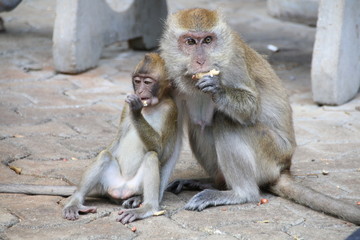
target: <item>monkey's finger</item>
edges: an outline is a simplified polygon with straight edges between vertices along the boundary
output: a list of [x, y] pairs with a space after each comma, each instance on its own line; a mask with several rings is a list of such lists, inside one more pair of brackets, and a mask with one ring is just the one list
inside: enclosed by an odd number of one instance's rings
[[208, 206], [210, 206], [204, 201], [199, 199], [193, 198], [192, 199], [191, 198], [187, 204], [186, 204], [184, 208], [187, 210], [196, 211], [201, 211], [207, 207]]
[[204, 76], [206, 77], [204, 77], [197, 81], [197, 84], [196, 82], [195, 86], [199, 86], [203, 84], [216, 84], [218, 82], [218, 78], [216, 77]]
[[125, 100], [127, 103], [135, 102], [140, 101], [141, 101], [139, 97], [138, 96], [134, 94], [130, 94], [129, 96], [128, 94]]
[[84, 213], [95, 213], [97, 212], [97, 208], [96, 207], [92, 207], [82, 206], [79, 210], [79, 212]]
[[134, 208], [139, 207], [139, 204], [140, 206], [142, 200], [140, 196], [135, 196], [133, 197], [132, 197], [124, 201], [122, 205], [125, 208]]
[[124, 224], [123, 221], [124, 217], [128, 214], [126, 212], [122, 210], [122, 211], [119, 212], [119, 217], [115, 220], [119, 222], [120, 222]]
[[181, 180], [176, 180], [174, 181], [168, 185], [167, 189], [166, 190], [166, 191], [171, 192], [175, 194], [177, 194], [181, 192], [183, 188], [184, 185], [183, 185]]
[[69, 208], [67, 208], [63, 210], [63, 217], [68, 220], [77, 220], [79, 217], [78, 210], [71, 207]]
[[218, 88], [218, 84], [209, 82], [205, 82], [207, 83], [203, 83], [198, 86], [198, 90], [199, 89], [204, 92], [217, 92]]
[[[121, 211], [121, 213], [118, 219], [118, 220], [123, 224], [129, 223], [132, 218], [134, 217], [134, 214], [132, 212], [128, 211]], [[135, 220], [134, 218], [133, 222]]]
[[133, 98], [134, 100], [134, 94], [128, 94], [125, 99], [126, 102], [130, 102]]
[[221, 205], [222, 203], [218, 197], [216, 197], [220, 191], [211, 189], [206, 189], [192, 197], [184, 207], [186, 210], [201, 211], [207, 207]]
[[210, 93], [208, 92], [212, 93], [216, 93], [217, 91], [217, 87], [212, 86], [208, 86], [206, 87], [201, 89], [201, 91], [205, 92], [206, 93]]
[[175, 194], [177, 194], [181, 192], [184, 188], [184, 184], [183, 183], [179, 183], [175, 190], [174, 191]]
[[136, 220], [137, 216], [136, 214], [133, 214], [127, 219], [128, 223], [132, 222]]
[[72, 213], [67, 213], [67, 215], [65, 217], [66, 219], [71, 220], [73, 221], [78, 219], [79, 218], [79, 214], [78, 213], [74, 213], [70, 212]]

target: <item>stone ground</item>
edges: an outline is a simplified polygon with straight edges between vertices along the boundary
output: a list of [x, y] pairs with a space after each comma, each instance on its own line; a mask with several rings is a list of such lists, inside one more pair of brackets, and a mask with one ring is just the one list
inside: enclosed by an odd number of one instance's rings
[[[41, 0], [25, 0], [17, 9], [9, 13], [2, 13], [8, 32], [0, 34], [0, 183], [24, 183], [58, 185], [76, 184], [85, 168], [114, 137], [126, 93], [131, 92], [130, 73], [144, 53], [127, 49], [126, 43], [117, 44], [105, 49], [98, 67], [82, 74], [68, 75], [55, 72], [52, 63], [52, 31], [55, 1]], [[134, 222], [125, 226], [115, 221], [119, 207], [104, 200], [89, 200], [90, 204], [98, 206], [98, 213], [85, 215], [75, 222], [64, 220], [60, 214], [66, 198], [53, 196], [34, 196], [10, 194], [0, 194], [0, 239], [211, 239], [344, 239], [359, 227], [354, 225], [314, 211], [275, 196], [268, 196], [269, 204], [259, 206], [253, 203], [240, 205], [213, 207], [200, 212], [183, 211], [184, 204], [195, 192], [184, 192], [178, 195], [166, 192], [162, 207], [167, 211], [165, 215]], [[207, 1], [179, 0], [169, 2], [170, 10], [197, 6], [223, 9], [231, 25], [241, 34], [248, 43], [262, 53], [266, 54], [288, 90], [293, 111], [298, 147], [293, 160], [292, 170], [297, 180], [322, 192], [355, 204], [360, 200], [360, 95], [350, 102], [339, 107], [319, 106], [312, 102], [310, 84], [310, 65], [315, 29], [298, 24], [281, 22], [266, 15], [265, 1]], [[172, 178], [205, 176], [190, 152], [189, 147], [185, 146]], [[280, 47], [280, 52], [272, 53], [265, 48], [269, 43]], [[22, 168], [20, 176], [10, 169], [9, 165]], [[130, 230], [135, 226], [136, 232]]]

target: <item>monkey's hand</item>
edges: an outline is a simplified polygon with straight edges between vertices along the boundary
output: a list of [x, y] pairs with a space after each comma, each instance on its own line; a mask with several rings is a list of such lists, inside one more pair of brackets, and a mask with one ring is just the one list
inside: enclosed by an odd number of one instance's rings
[[214, 189], [214, 188], [211, 183], [204, 183], [197, 180], [191, 179], [185, 179], [181, 180], [176, 180], [170, 183], [167, 188], [166, 191], [171, 192], [175, 194], [179, 194], [181, 191], [186, 190], [199, 190], [210, 189]]
[[129, 94], [124, 101], [128, 103], [130, 108], [134, 113], [137, 113], [141, 112], [142, 108], [143, 108], [143, 104], [141, 100], [138, 95], [133, 94]]
[[154, 213], [158, 211], [158, 209], [148, 204], [143, 204], [145, 205], [135, 209], [123, 209], [119, 211], [119, 217], [115, 220], [124, 224], [126, 224], [132, 222], [138, 219], [143, 219], [152, 216]]
[[77, 205], [74, 205], [66, 207], [63, 210], [63, 217], [66, 219], [71, 220], [75, 220], [79, 218], [79, 213], [96, 213], [97, 209], [96, 207], [90, 207], [82, 205], [78, 206]]
[[122, 204], [123, 207], [128, 209], [129, 208], [135, 208], [139, 207], [142, 201], [142, 197], [140, 196], [135, 196], [131, 197], [125, 200]]
[[211, 76], [213, 77], [206, 75], [208, 76], [205, 76], [199, 80], [197, 82], [195, 86], [200, 90], [205, 93], [209, 93], [212, 95], [213, 95], [219, 92], [221, 89], [220, 81], [218, 76]]

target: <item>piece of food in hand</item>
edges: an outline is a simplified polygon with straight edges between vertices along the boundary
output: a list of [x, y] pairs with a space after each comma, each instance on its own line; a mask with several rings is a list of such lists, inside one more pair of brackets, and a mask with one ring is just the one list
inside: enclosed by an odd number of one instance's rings
[[165, 210], [161, 210], [161, 211], [156, 212], [152, 215], [157, 216], [164, 215], [166, 211]]
[[209, 72], [201, 73], [194, 74], [192, 77], [192, 79], [200, 79], [206, 76], [211, 76], [211, 77], [219, 75], [220, 71], [215, 69], [210, 70]]
[[148, 104], [147, 100], [143, 100], [145, 101], [142, 101], [144, 107], [148, 106]]

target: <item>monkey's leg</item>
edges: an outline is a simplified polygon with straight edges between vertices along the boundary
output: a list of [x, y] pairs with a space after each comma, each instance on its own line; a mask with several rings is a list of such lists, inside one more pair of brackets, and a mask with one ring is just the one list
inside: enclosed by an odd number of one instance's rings
[[137, 219], [141, 219], [146, 218], [153, 215], [159, 208], [159, 201], [160, 179], [160, 174], [159, 161], [158, 156], [156, 152], [151, 151], [144, 156], [144, 160], [143, 164], [145, 169], [143, 179], [143, 196], [144, 200], [142, 206], [138, 208], [134, 209], [124, 209], [119, 212], [119, 216], [117, 220], [118, 221], [124, 224], [131, 222]]
[[[168, 186], [167, 187], [169, 180], [171, 173], [172, 173], [180, 154], [182, 145], [183, 129], [182, 131], [183, 124], [182, 126], [183, 120], [179, 117], [177, 121], [178, 127], [175, 146], [175, 147], [171, 156], [166, 162], [162, 165], [160, 173], [161, 178], [160, 187], [160, 191], [159, 202], [161, 202], [164, 194], [164, 191], [167, 190]], [[178, 107], [178, 112], [183, 111], [183, 110], [182, 106]]]
[[200, 211], [209, 206], [225, 205], [232, 204], [237, 204], [259, 200], [260, 196], [255, 174], [256, 169], [255, 154], [251, 144], [251, 138], [245, 135], [248, 132], [241, 127], [235, 129], [233, 125], [230, 127], [226, 127], [227, 121], [219, 121], [220, 124], [214, 127], [215, 145], [217, 153], [218, 164], [225, 179], [229, 191], [205, 190], [197, 194], [186, 204], [185, 208], [189, 210], [196, 210]]
[[95, 186], [99, 183], [105, 168], [107, 167], [112, 159], [111, 154], [105, 150], [100, 153], [96, 161], [92, 163], [85, 172], [76, 191], [74, 193], [70, 198], [68, 202], [63, 209], [63, 217], [69, 220], [75, 220], [79, 218], [79, 213], [93, 213], [97, 211], [96, 207], [86, 206], [83, 205], [85, 198]]

